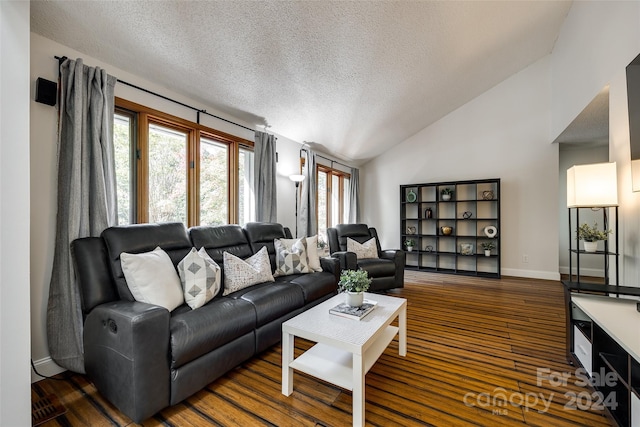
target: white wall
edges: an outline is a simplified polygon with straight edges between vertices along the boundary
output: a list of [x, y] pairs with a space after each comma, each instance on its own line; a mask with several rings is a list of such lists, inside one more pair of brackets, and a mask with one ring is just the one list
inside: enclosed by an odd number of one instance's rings
[[[50, 375], [60, 372], [60, 368], [50, 360], [46, 337], [46, 311], [55, 237], [57, 145], [56, 138], [57, 116], [56, 108], [36, 103], [32, 93], [30, 110], [31, 120], [31, 205], [31, 334], [32, 356], [39, 372]], [[130, 83], [137, 85], [244, 125], [249, 125], [205, 105], [201, 105], [170, 90], [128, 73], [31, 32], [31, 65], [30, 80], [32, 87], [39, 76], [57, 82], [58, 62], [53, 56], [66, 56], [72, 58], [83, 58], [86, 65], [103, 67], [110, 74]], [[277, 170], [278, 206], [278, 221], [294, 230], [295, 226], [295, 186], [287, 177], [294, 173], [299, 173], [299, 151], [301, 144], [276, 134], [279, 159]], [[116, 96], [151, 107], [196, 122], [195, 112], [165, 100], [118, 83], [115, 90]], [[253, 141], [253, 132], [202, 114], [201, 124]], [[33, 380], [40, 379], [34, 375]]]
[[639, 2], [613, 1], [594, 1], [590, 2], [578, 1], [573, 3], [568, 15], [561, 29], [561, 33], [554, 47], [552, 57], [552, 136], [558, 136], [595, 96], [604, 87], [639, 53], [640, 38], [639, 13], [640, 6]]
[[29, 106], [29, 82], [28, 78], [29, 62], [29, 35], [30, 28], [29, 3], [17, 1], [1, 1], [0, 6], [0, 209], [0, 350], [0, 426], [31, 426], [29, 344], [29, 260], [26, 255], [29, 250]]
[[[396, 247], [400, 246], [399, 231], [398, 184], [497, 177], [503, 179], [502, 216], [503, 274], [547, 278], [558, 278], [558, 196], [558, 153], [551, 143], [573, 120], [605, 85], [610, 84], [610, 160], [618, 162], [619, 183], [622, 283], [626, 285], [640, 284], [640, 202], [630, 186], [629, 145], [624, 68], [640, 51], [640, 2], [574, 2], [550, 56], [507, 80], [365, 165], [361, 174], [364, 199], [363, 214], [366, 221], [378, 227], [385, 246]], [[529, 264], [521, 262], [524, 253], [529, 254]]]
[[[580, 144], [561, 144], [559, 148], [559, 180], [558, 203], [559, 241], [559, 270], [561, 274], [569, 274], [569, 234], [567, 200], [566, 181], [566, 172], [571, 166], [578, 165], [609, 162], [609, 145], [595, 147], [589, 146], [585, 147]], [[604, 277], [604, 259], [600, 256], [580, 256], [580, 272], [581, 276]], [[602, 211], [593, 211], [583, 209], [580, 213], [580, 223], [592, 224], [597, 221], [602, 226]], [[573, 273], [577, 275], [575, 256], [572, 264]], [[575, 228], [572, 226], [571, 236], [575, 239]], [[573, 242], [573, 248], [576, 249], [576, 242]]]
[[[501, 219], [502, 273], [506, 275], [558, 279], [558, 223], [557, 219], [558, 147], [549, 143], [550, 101], [550, 58], [546, 57], [488, 91], [364, 166], [361, 175], [364, 221], [377, 228], [384, 247], [400, 247], [399, 212], [399, 185], [404, 184], [488, 178], [501, 178]], [[523, 262], [523, 255], [528, 255], [528, 263]]]
[[606, 84], [610, 85], [609, 115], [610, 119], [609, 160], [617, 162], [618, 174], [620, 260], [620, 283], [627, 286], [640, 286], [640, 194], [631, 192], [630, 156], [625, 67], [640, 53], [640, 2], [574, 2], [552, 54], [553, 84], [553, 129], [552, 136], [557, 136]]

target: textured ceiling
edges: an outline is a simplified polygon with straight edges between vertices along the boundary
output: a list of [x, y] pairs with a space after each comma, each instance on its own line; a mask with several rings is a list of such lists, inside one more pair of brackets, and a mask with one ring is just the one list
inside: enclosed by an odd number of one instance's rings
[[599, 92], [587, 106], [556, 139], [554, 142], [566, 144], [580, 144], [582, 148], [587, 144], [591, 146], [609, 145], [609, 86], [607, 85]]
[[356, 1], [150, 1], [31, 1], [31, 31], [154, 82], [256, 126], [270, 125], [269, 130], [299, 142], [310, 141], [321, 150], [358, 164], [379, 155], [550, 52], [572, 2], [564, 1]]

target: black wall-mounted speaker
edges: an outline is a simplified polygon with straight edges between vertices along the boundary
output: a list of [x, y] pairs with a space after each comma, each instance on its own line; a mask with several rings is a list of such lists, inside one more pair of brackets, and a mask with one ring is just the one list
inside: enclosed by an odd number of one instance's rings
[[57, 83], [52, 81], [47, 80], [42, 78], [37, 78], [36, 83], [36, 90], [35, 101], [41, 103], [52, 106], [56, 105], [57, 99]]

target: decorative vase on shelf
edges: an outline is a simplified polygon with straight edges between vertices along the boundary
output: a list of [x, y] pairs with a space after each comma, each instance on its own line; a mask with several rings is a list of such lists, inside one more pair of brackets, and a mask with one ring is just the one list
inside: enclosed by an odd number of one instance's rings
[[596, 252], [597, 250], [597, 241], [592, 242], [588, 241], [584, 241], [584, 248], [585, 252]]
[[444, 235], [451, 235], [453, 231], [453, 228], [449, 226], [443, 226], [439, 229], [441, 229], [441, 233]]
[[364, 299], [364, 293], [362, 292], [345, 292], [346, 298], [346, 304], [352, 307], [358, 307], [362, 306]]

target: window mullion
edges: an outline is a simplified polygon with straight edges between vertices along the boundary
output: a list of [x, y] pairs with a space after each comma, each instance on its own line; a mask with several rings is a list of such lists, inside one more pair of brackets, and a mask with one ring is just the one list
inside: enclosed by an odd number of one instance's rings
[[229, 199], [228, 216], [227, 220], [231, 224], [239, 224], [239, 144], [235, 143], [229, 145], [228, 154], [228, 201]]
[[189, 138], [187, 158], [188, 160], [187, 169], [188, 195], [187, 193], [188, 216], [187, 214], [189, 228], [200, 223], [200, 212], [199, 208], [200, 192], [199, 180], [200, 174], [200, 131], [196, 129], [189, 132]]
[[138, 127], [138, 147], [137, 166], [138, 172], [137, 177], [137, 223], [146, 223], [149, 219], [149, 169], [149, 155], [148, 151], [149, 147], [149, 116], [145, 113], [140, 113]]

